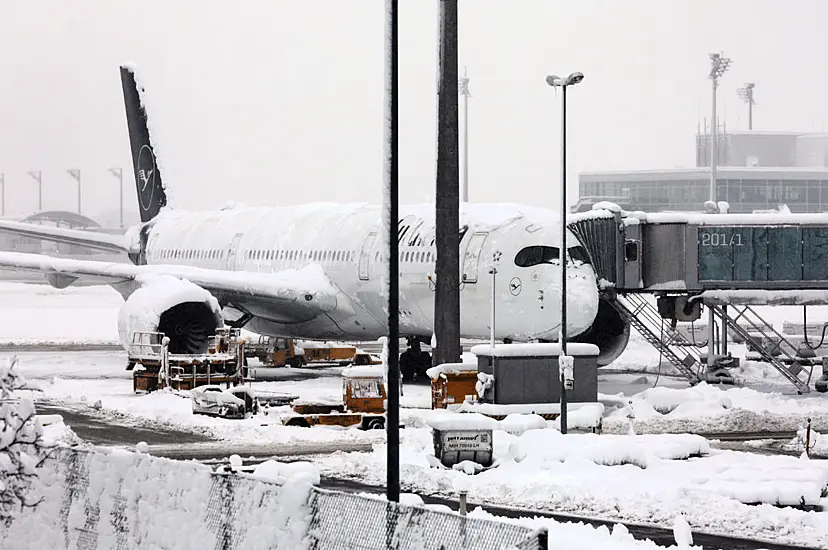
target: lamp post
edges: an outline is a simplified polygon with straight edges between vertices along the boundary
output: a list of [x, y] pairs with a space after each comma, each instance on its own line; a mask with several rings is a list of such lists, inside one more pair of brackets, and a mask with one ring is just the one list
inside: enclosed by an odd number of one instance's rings
[[5, 184], [4, 173], [0, 172], [0, 217], [5, 217]]
[[753, 125], [752, 108], [755, 103], [754, 98], [754, 92], [755, 84], [752, 82], [746, 82], [744, 87], [737, 90], [738, 95], [744, 102], [748, 104], [748, 112], [749, 116], [748, 121], [748, 129], [751, 130]]
[[[718, 81], [731, 65], [731, 59], [724, 57], [719, 53], [710, 53], [711, 68], [708, 76], [712, 82], [712, 114], [710, 152], [710, 194], [709, 199], [713, 204], [717, 204], [717, 170], [718, 154], [717, 131], [717, 93]], [[715, 362], [715, 313], [711, 306], [708, 316], [708, 352], [707, 357], [708, 373]], [[723, 325], [722, 332], [726, 335], [726, 320], [723, 315], [722, 320]]]
[[560, 287], [561, 305], [561, 320], [559, 340], [560, 347], [559, 366], [559, 372], [561, 384], [561, 406], [560, 421], [561, 433], [567, 433], [567, 417], [566, 382], [562, 366], [566, 360], [560, 359], [566, 355], [566, 327], [567, 317], [566, 294], [567, 257], [566, 234], [567, 227], [566, 218], [567, 205], [566, 184], [566, 97], [567, 87], [580, 83], [585, 76], [579, 72], [575, 72], [564, 78], [554, 75], [550, 75], [546, 77], [547, 84], [552, 87], [560, 87], [562, 91], [561, 148], [561, 245], [559, 255], [561, 266], [561, 283]]
[[42, 201], [43, 197], [42, 190], [42, 171], [40, 170], [33, 171], [28, 171], [28, 175], [32, 177], [38, 184], [38, 212], [41, 212], [43, 209]]
[[717, 134], [717, 94], [718, 80], [727, 70], [731, 63], [731, 59], [724, 57], [718, 53], [709, 54], [711, 62], [711, 69], [709, 73], [709, 77], [712, 82], [712, 112], [711, 135], [710, 164], [710, 193], [709, 200], [716, 204], [716, 167], [718, 159]]
[[469, 79], [467, 75], [467, 71], [464, 67], [464, 76], [459, 81], [459, 93], [464, 97], [463, 106], [464, 110], [463, 121], [463, 148], [462, 193], [461, 202], [468, 202], [469, 198], [468, 177], [468, 145], [469, 141], [468, 134], [468, 100], [471, 96], [469, 88]]
[[82, 214], [81, 204], [82, 206], [81, 197], [81, 173], [80, 169], [68, 169], [67, 172], [72, 178], [76, 180], [78, 185], [77, 204], [77, 210], [78, 214]]
[[123, 228], [124, 226], [124, 215], [123, 192], [123, 172], [122, 168], [109, 168], [109, 171], [111, 174], [119, 179], [119, 219], [120, 227]]

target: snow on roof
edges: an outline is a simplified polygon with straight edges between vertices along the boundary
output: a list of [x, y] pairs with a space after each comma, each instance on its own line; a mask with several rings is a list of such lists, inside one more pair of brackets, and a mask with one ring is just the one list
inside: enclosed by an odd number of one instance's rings
[[[457, 412], [468, 413], [479, 413], [489, 415], [508, 415], [513, 413], [522, 414], [560, 414], [560, 403], [515, 404], [470, 403], [465, 402], [458, 407], [452, 410]], [[595, 410], [594, 407], [600, 405], [603, 413], [603, 405], [600, 403], [568, 403], [567, 408], [568, 412], [584, 409]]]
[[702, 301], [706, 304], [759, 305], [823, 305], [828, 304], [828, 291], [822, 290], [708, 290], [693, 298]]
[[342, 371], [342, 376], [347, 378], [362, 377], [384, 377], [385, 373], [385, 366], [360, 365], [358, 366], [352, 366], [347, 368]]
[[433, 428], [439, 430], [498, 430], [500, 426], [496, 420], [481, 414], [471, 413], [466, 414], [448, 413], [427, 420], [428, 425]]
[[[556, 357], [560, 355], [560, 345], [557, 343], [525, 343], [523, 344], [500, 344], [492, 348], [490, 344], [480, 344], [471, 348], [472, 353], [479, 356], [504, 357], [541, 357], [554, 356]], [[567, 343], [567, 354], [574, 356], [597, 356], [600, 351], [598, 347], [592, 344], [578, 343]]]
[[432, 379], [438, 379], [443, 374], [477, 371], [478, 366], [477, 363], [445, 363], [429, 368], [426, 372], [427, 376]]
[[685, 223], [699, 225], [792, 225], [824, 224], [828, 226], [828, 213], [755, 213], [733, 214], [714, 214], [682, 212], [647, 213], [641, 212], [629, 213], [629, 217], [634, 217], [645, 223]]

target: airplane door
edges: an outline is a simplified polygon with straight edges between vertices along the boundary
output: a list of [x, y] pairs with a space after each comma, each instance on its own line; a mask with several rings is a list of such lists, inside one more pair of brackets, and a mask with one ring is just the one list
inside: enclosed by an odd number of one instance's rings
[[371, 251], [377, 238], [377, 233], [374, 232], [369, 234], [364, 242], [360, 253], [358, 271], [360, 281], [361, 280], [369, 280], [369, 263]]
[[227, 257], [226, 266], [226, 270], [231, 271], [235, 271], [235, 261], [237, 249], [240, 241], [243, 236], [243, 233], [239, 233], [234, 236], [229, 248]]
[[484, 243], [488, 235], [486, 232], [477, 232], [472, 235], [464, 256], [462, 281], [465, 283], [476, 283], [478, 279], [478, 271], [482, 249]]

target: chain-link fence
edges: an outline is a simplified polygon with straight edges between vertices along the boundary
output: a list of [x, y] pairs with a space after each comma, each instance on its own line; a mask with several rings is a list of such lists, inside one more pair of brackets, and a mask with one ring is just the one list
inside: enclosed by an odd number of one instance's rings
[[538, 549], [539, 537], [533, 530], [518, 525], [494, 521], [462, 517], [458, 515], [399, 504], [352, 494], [318, 489], [313, 491], [310, 498], [311, 519], [309, 533], [313, 550], [343, 549], [354, 550], [498, 550], [516, 547], [520, 549]]
[[26, 510], [8, 525], [0, 525], [0, 549], [38, 548], [82, 550], [126, 550], [148, 548], [238, 550], [245, 549], [380, 550], [546, 550], [546, 534], [511, 523], [472, 518], [351, 494], [312, 488], [305, 484], [279, 484], [243, 475], [213, 473], [207, 466], [126, 452], [102, 452], [60, 449], [43, 465], [39, 490], [42, 501], [33, 509]]

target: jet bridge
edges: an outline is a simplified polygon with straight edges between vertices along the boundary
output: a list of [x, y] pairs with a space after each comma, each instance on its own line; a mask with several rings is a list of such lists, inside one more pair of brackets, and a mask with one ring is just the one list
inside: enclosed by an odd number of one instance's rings
[[[617, 299], [612, 302], [622, 315], [693, 383], [702, 379], [704, 359], [676, 328], [676, 321], [693, 321], [700, 317], [703, 303], [711, 313], [709, 328], [713, 328], [716, 314], [723, 328], [720, 352], [726, 354], [726, 330], [732, 330], [740, 336], [753, 338], [771, 331], [780, 338], [785, 339], [749, 307], [753, 305], [799, 305], [828, 304], [828, 214], [716, 214], [624, 212], [612, 207], [576, 215], [568, 226], [585, 247], [598, 277], [602, 291]], [[798, 375], [814, 364], [813, 357], [801, 357], [795, 353], [781, 357], [769, 353], [762, 355], [803, 393], [809, 391], [810, 372]], [[760, 328], [746, 332], [738, 327], [748, 315]], [[641, 294], [657, 296], [657, 309], [645, 298]], [[713, 356], [714, 338], [710, 334], [708, 355]], [[753, 342], [755, 349], [763, 349], [759, 343]], [[789, 342], [787, 348], [798, 349]], [[664, 318], [670, 321], [665, 328]]]

